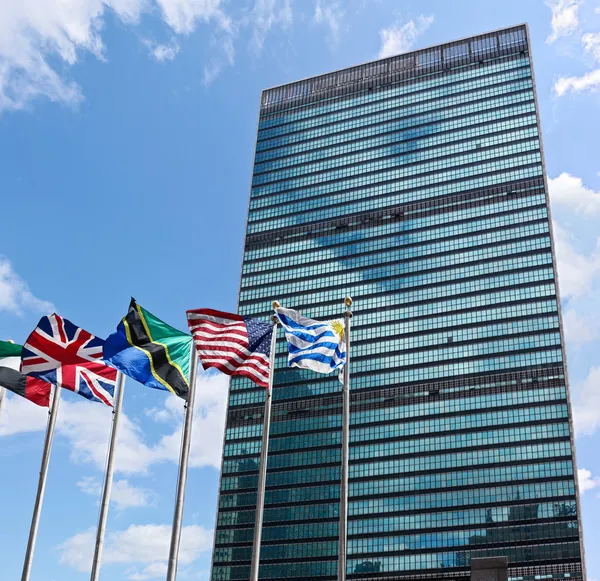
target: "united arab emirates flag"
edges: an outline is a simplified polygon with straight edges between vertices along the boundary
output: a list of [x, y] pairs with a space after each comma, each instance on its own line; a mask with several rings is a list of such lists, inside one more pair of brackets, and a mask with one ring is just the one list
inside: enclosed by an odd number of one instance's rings
[[19, 372], [21, 356], [22, 346], [9, 342], [0, 341], [0, 386], [5, 388], [29, 400], [38, 405], [47, 407], [49, 404], [51, 385], [43, 380], [23, 375]]

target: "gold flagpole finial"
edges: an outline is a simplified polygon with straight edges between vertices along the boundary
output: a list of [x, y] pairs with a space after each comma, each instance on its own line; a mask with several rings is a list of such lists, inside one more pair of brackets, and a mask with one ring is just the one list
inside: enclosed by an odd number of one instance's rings
[[279, 302], [275, 300], [272, 302], [272, 306], [274, 310], [278, 309], [281, 306]]
[[346, 307], [349, 308], [352, 306], [353, 300], [350, 296], [346, 296], [345, 300], [344, 301]]
[[14, 344], [15, 343], [14, 340], [10, 339], [8, 339], [7, 342], [10, 343]]

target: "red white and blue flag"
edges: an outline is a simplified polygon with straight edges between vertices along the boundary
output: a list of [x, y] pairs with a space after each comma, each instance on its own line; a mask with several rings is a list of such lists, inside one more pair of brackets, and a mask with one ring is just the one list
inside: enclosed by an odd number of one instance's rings
[[187, 310], [188, 324], [192, 334], [196, 349], [204, 369], [215, 368], [228, 375], [239, 375], [247, 377], [262, 387], [268, 388], [270, 373], [270, 353], [273, 325], [248, 317], [207, 309]]
[[41, 318], [36, 328], [31, 334], [24, 345], [21, 356], [21, 374], [40, 378], [55, 385], [72, 391], [90, 400], [112, 406], [117, 374], [117, 370], [105, 364], [102, 359], [104, 341], [56, 314]]

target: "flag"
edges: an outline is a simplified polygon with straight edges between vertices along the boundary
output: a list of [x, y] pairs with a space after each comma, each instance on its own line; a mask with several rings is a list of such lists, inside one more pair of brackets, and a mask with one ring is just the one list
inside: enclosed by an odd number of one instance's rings
[[25, 376], [19, 372], [21, 358], [22, 346], [11, 342], [0, 341], [0, 386], [5, 388], [27, 399], [40, 406], [48, 407], [49, 403], [51, 388], [50, 384], [38, 378]]
[[270, 354], [273, 325], [256, 319], [209, 309], [187, 310], [188, 324], [192, 333], [195, 345], [204, 369], [215, 368], [228, 375], [246, 376], [261, 387], [269, 388], [270, 364]]
[[284, 329], [288, 345], [289, 354], [288, 361], [288, 366], [312, 370], [319, 373], [327, 373], [344, 366], [346, 359], [346, 348], [344, 338], [345, 324], [343, 320], [335, 320], [327, 322], [318, 321], [307, 318], [292, 309], [277, 308], [276, 313]]
[[128, 313], [120, 322], [115, 333], [108, 337], [104, 346], [104, 357], [107, 362], [135, 380], [149, 387], [171, 392], [186, 400], [190, 386], [188, 382], [192, 337], [170, 326], [147, 311], [131, 299]]
[[117, 371], [112, 367], [106, 366], [102, 359], [104, 341], [56, 314], [40, 318], [38, 325], [30, 335], [23, 347], [21, 358], [21, 372], [26, 375], [40, 378], [55, 385], [72, 391], [92, 401], [103, 403], [112, 407]]

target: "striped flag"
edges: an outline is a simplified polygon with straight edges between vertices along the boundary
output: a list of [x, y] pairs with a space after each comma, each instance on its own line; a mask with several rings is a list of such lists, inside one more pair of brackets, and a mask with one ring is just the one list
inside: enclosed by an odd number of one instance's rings
[[336, 369], [343, 367], [346, 361], [346, 347], [344, 339], [345, 324], [343, 320], [321, 321], [310, 319], [291, 309], [277, 308], [276, 313], [284, 329], [288, 345], [289, 356], [288, 361], [288, 366], [311, 370], [320, 373], [328, 373]]
[[5, 388], [27, 399], [40, 406], [49, 407], [49, 402], [51, 389], [51, 385], [44, 380], [23, 375], [19, 372], [21, 361], [22, 346], [9, 342], [0, 341], [0, 386]]
[[215, 368], [228, 375], [238, 375], [247, 377], [262, 387], [268, 388], [270, 372], [270, 352], [273, 329], [272, 325], [256, 319], [209, 309], [187, 310], [188, 323], [200, 359], [204, 369]]

